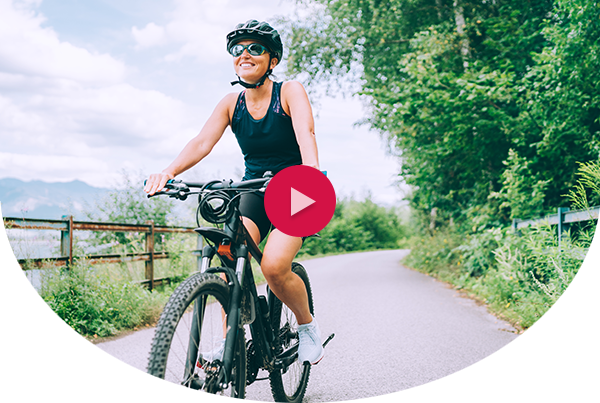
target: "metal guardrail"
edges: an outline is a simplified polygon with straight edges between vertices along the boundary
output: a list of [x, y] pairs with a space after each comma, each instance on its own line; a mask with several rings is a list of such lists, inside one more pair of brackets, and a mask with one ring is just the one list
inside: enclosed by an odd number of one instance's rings
[[170, 258], [166, 251], [154, 251], [154, 233], [188, 233], [197, 235], [197, 249], [189, 252], [197, 255], [198, 265], [201, 259], [202, 237], [192, 227], [156, 226], [153, 221], [148, 221], [144, 224], [132, 224], [74, 221], [73, 216], [69, 215], [60, 220], [38, 219], [27, 219], [11, 217], [4, 217], [4, 224], [7, 229], [56, 230], [61, 232], [60, 243], [61, 256], [57, 257], [45, 258], [17, 259], [24, 271], [30, 268], [42, 268], [47, 265], [69, 267], [73, 262], [73, 234], [75, 230], [118, 232], [130, 232], [145, 233], [145, 252], [139, 253], [115, 254], [101, 254], [85, 255], [86, 261], [92, 264], [140, 261], [145, 261], [145, 279], [141, 283], [151, 289], [156, 285], [169, 280], [169, 278], [154, 279], [154, 260]]
[[535, 219], [529, 219], [525, 220], [521, 219], [513, 219], [512, 226], [513, 230], [515, 233], [520, 229], [539, 224], [544, 223], [551, 225], [557, 225], [557, 232], [559, 244], [560, 245], [563, 232], [567, 229], [569, 224], [597, 219], [600, 217], [600, 206], [596, 206], [586, 210], [574, 210], [572, 211], [568, 208], [557, 208], [557, 214]]

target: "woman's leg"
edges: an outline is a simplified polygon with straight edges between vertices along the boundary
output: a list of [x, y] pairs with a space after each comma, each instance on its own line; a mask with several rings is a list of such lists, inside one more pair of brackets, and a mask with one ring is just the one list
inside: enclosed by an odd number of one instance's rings
[[299, 325], [310, 323], [312, 319], [309, 308], [308, 299], [305, 286], [303, 282], [291, 269], [292, 262], [302, 245], [302, 238], [289, 236], [276, 229], [270, 234], [265, 246], [261, 266], [262, 271], [273, 293], [285, 304], [290, 308], [295, 315]]
[[260, 237], [260, 231], [258, 227], [254, 221], [247, 217], [243, 216], [242, 219], [244, 226], [256, 244], [257, 245], [259, 245], [261, 240]]
[[[321, 344], [321, 335], [318, 324], [310, 312], [306, 288], [302, 279], [291, 270], [292, 262], [302, 245], [302, 238], [289, 236], [274, 228], [270, 235], [264, 249], [261, 268], [271, 290], [284, 304], [288, 306], [295, 315], [298, 325], [299, 346], [298, 351], [298, 360], [302, 363], [306, 362], [312, 365], [316, 364], [323, 358], [324, 350]], [[260, 233], [253, 221], [244, 217], [244, 224], [255, 241], [260, 242]]]

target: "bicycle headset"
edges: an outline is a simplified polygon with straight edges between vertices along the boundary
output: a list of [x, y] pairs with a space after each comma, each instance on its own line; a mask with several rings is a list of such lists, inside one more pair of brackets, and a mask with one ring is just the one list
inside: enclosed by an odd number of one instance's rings
[[[240, 41], [247, 40], [256, 40], [265, 46], [269, 53], [269, 67], [273, 58], [277, 58], [277, 65], [281, 61], [283, 50], [283, 45], [279, 33], [266, 22], [262, 22], [252, 19], [238, 25], [227, 36], [227, 49], [231, 54], [231, 48]], [[238, 80], [231, 82], [231, 85], [239, 84], [246, 88], [257, 88], [264, 84], [267, 77], [273, 72], [270, 66], [267, 71], [256, 84], [250, 84], [245, 82], [236, 74]]]

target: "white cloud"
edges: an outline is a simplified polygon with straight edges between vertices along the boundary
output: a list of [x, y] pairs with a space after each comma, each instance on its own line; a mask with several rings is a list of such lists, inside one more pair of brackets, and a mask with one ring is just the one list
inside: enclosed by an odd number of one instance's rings
[[169, 22], [163, 27], [151, 23], [141, 30], [136, 27], [132, 27], [132, 33], [139, 48], [146, 48], [162, 45], [166, 43], [177, 45], [177, 50], [167, 54], [164, 59], [169, 62], [179, 62], [188, 56], [204, 64], [219, 64], [231, 57], [226, 52], [226, 36], [237, 24], [251, 19], [268, 20], [279, 14], [287, 13], [292, 10], [294, 2], [290, 1], [274, 1], [252, 2], [241, 0], [175, 0], [175, 10], [171, 14]]
[[[21, 102], [0, 96], [0, 133], [3, 151], [14, 153], [11, 164], [0, 167], [0, 176], [4, 176], [11, 167], [22, 173], [35, 169], [54, 174], [66, 180], [64, 169], [70, 169], [71, 178], [83, 174], [80, 166], [98, 173], [116, 170], [117, 165], [130, 164], [138, 167], [147, 160], [162, 161], [166, 165], [165, 154], [171, 160], [196, 133], [198, 115], [182, 102], [155, 91], [137, 89], [127, 84], [117, 84], [111, 86], [92, 88], [79, 85], [67, 85], [58, 93], [38, 93]], [[6, 152], [1, 158], [7, 158]]]
[[45, 18], [34, 10], [38, 3], [28, 3], [17, 6], [9, 0], [1, 0], [0, 5], [0, 69], [5, 72], [52, 78], [63, 78], [92, 83], [112, 83], [121, 81], [125, 74], [125, 65], [109, 55], [93, 53], [85, 49], [79, 48], [67, 42], [61, 42], [53, 29], [41, 27]]
[[165, 31], [164, 27], [158, 26], [152, 22], [150, 22], [143, 28], [139, 30], [136, 26], [132, 27], [132, 34], [139, 48], [148, 48], [158, 46], [165, 44], [167, 39], [165, 35]]
[[[277, 0], [255, 1], [234, 0], [220, 1], [176, 0], [173, 12], [159, 25], [159, 16], [154, 16], [138, 28], [129, 23], [124, 31], [130, 33], [132, 41], [114, 45], [122, 54], [137, 44], [137, 52], [127, 55], [128, 65], [107, 54], [99, 54], [63, 41], [38, 10], [40, 1], [16, 2], [0, 0], [0, 177], [12, 176], [27, 180], [65, 181], [79, 179], [96, 186], [112, 186], [123, 168], [150, 173], [160, 171], [170, 164], [189, 140], [196, 135], [221, 97], [233, 90], [228, 81], [234, 76], [230, 57], [225, 50], [225, 35], [238, 24], [252, 18], [271, 21], [274, 15], [288, 13], [294, 2]], [[347, 194], [363, 187], [372, 189], [381, 201], [393, 201], [397, 194], [388, 184], [397, 168], [396, 160], [383, 157], [380, 140], [376, 134], [351, 128], [352, 116], [359, 118], [362, 114], [359, 104], [323, 99], [323, 109], [316, 125], [322, 168], [328, 170], [336, 188]], [[184, 176], [192, 179], [235, 178], [243, 168], [243, 158], [233, 134], [228, 129], [209, 156]], [[92, 44], [103, 42], [106, 38], [90, 38]]]
[[13, 176], [25, 179], [66, 180], [77, 178], [87, 179], [92, 183], [107, 185], [107, 176], [114, 175], [121, 168], [147, 165], [155, 169], [162, 169], [196, 133], [209, 111], [192, 107], [177, 99], [155, 90], [136, 88], [124, 80], [127, 66], [108, 55], [98, 55], [59, 40], [55, 31], [41, 26], [45, 18], [34, 9], [36, 3], [18, 4], [0, 0], [0, 170], [0, 177]]

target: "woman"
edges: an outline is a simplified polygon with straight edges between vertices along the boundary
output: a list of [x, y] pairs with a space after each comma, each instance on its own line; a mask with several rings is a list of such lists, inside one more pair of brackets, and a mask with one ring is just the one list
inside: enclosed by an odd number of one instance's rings
[[[281, 60], [283, 48], [279, 33], [267, 23], [251, 20], [239, 25], [227, 35], [227, 50], [232, 54], [234, 69], [239, 79], [231, 84], [239, 84], [246, 88], [242, 93], [230, 93], [221, 100], [198, 135], [187, 144], [177, 158], [163, 172], [151, 175], [143, 191], [152, 194], [164, 188], [166, 182], [192, 167], [208, 155], [223, 134], [227, 126], [231, 126], [244, 155], [246, 171], [243, 180], [261, 178], [267, 170], [274, 174], [289, 166], [304, 164], [319, 169], [318, 155], [311, 107], [305, 90], [299, 82], [293, 81], [279, 83], [271, 81], [270, 76], [273, 69]], [[300, 362], [318, 363], [324, 355], [318, 324], [310, 312], [304, 283], [291, 269], [292, 262], [302, 245], [302, 238], [289, 236], [274, 228], [269, 236], [264, 249], [261, 268], [270, 288], [280, 300], [294, 312], [298, 323], [300, 340], [298, 353]], [[264, 196], [249, 194], [241, 196], [240, 209], [244, 225], [257, 245], [268, 235], [271, 225], [264, 208]], [[214, 352], [213, 358], [220, 358], [222, 351]]]

